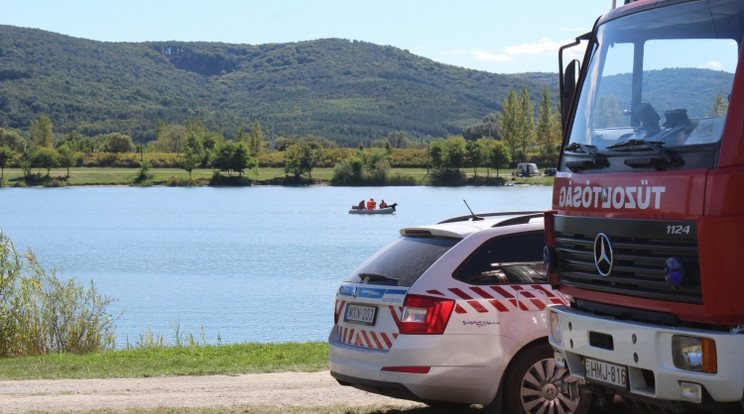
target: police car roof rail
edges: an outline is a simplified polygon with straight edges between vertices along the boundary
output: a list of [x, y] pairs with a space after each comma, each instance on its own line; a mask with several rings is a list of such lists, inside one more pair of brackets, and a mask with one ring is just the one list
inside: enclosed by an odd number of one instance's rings
[[521, 216], [506, 220], [497, 223], [492, 227], [501, 227], [519, 224], [525, 224], [530, 222], [534, 218], [542, 218], [545, 214], [542, 212], [533, 212], [535, 213], [526, 214]]
[[529, 222], [532, 218], [540, 217], [544, 216], [542, 211], [520, 211], [518, 212], [499, 212], [474, 214], [455, 217], [441, 221], [438, 224], [477, 220], [481, 220], [487, 217], [514, 216], [519, 216], [505, 220], [494, 225], [494, 227], [506, 226], [508, 225], [525, 223]]

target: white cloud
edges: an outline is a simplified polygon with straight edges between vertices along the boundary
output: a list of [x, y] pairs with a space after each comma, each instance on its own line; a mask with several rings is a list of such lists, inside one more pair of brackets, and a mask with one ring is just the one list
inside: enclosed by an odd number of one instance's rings
[[[571, 43], [571, 41], [563, 41], [561, 43], [547, 38], [543, 38], [536, 42], [504, 47], [499, 50], [492, 50], [473, 47], [469, 49], [452, 49], [440, 54], [441, 61], [460, 66], [490, 71], [496, 70], [509, 72], [518, 71], [538, 71], [549, 72], [554, 71], [557, 63], [558, 50], [561, 45]], [[569, 49], [565, 59], [582, 58], [584, 47]]]
[[477, 49], [471, 49], [470, 54], [475, 57], [475, 61], [486, 62], [510, 62], [519, 57], [526, 56], [556, 56], [561, 43], [559, 43], [547, 38], [541, 38], [538, 42], [526, 43], [514, 46], [508, 46], [504, 48], [504, 52], [500, 53], [496, 53], [485, 50]]
[[492, 53], [487, 51], [475, 49], [471, 51], [477, 61], [494, 62], [505, 62], [513, 60], [513, 57], [503, 54], [498, 54]]
[[560, 44], [548, 38], [542, 38], [537, 42], [529, 43], [525, 43], [515, 46], [506, 47], [506, 53], [511, 56], [531, 55], [533, 56], [549, 54], [556, 55], [559, 48]]
[[722, 70], [724, 65], [719, 62], [715, 61], [709, 61], [708, 63], [703, 66], [703, 68], [714, 70]]

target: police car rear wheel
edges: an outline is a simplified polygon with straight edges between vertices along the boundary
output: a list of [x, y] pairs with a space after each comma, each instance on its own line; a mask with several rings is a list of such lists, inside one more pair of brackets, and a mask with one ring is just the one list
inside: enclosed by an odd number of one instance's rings
[[504, 412], [509, 413], [524, 414], [543, 413], [547, 414], [562, 413], [585, 414], [588, 410], [590, 402], [587, 398], [578, 398], [570, 399], [568, 395], [561, 393], [560, 386], [561, 380], [568, 376], [567, 370], [556, 369], [553, 350], [548, 343], [541, 342], [522, 350], [513, 360], [504, 378]]

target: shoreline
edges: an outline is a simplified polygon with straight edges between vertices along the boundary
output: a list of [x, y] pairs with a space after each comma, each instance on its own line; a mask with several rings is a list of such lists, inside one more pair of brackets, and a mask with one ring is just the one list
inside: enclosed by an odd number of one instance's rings
[[312, 177], [301, 177], [287, 176], [282, 169], [262, 169], [248, 174], [227, 176], [217, 174], [211, 169], [193, 170], [191, 176], [183, 169], [165, 168], [152, 168], [146, 180], [138, 180], [138, 169], [117, 167], [72, 167], [68, 177], [66, 169], [52, 169], [49, 175], [32, 174], [31, 180], [27, 180], [20, 169], [5, 169], [0, 184], [0, 188], [44, 188], [98, 186], [123, 187], [235, 187], [268, 186], [302, 187], [315, 186], [360, 187], [430, 186], [441, 187], [496, 187], [516, 185], [553, 185], [553, 177], [544, 175], [527, 178], [515, 178], [508, 174], [495, 174], [463, 172], [464, 180], [447, 184], [431, 184], [427, 170], [420, 168], [395, 168], [389, 173], [387, 182], [379, 184], [369, 184], [363, 183], [338, 185], [331, 182], [333, 175], [333, 168], [319, 168], [315, 170]]

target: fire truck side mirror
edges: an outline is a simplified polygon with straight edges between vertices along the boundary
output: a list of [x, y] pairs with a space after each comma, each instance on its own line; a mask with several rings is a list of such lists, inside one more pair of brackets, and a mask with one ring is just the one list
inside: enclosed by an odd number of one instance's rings
[[569, 109], [575, 93], [577, 78], [580, 68], [580, 62], [575, 59], [570, 61], [566, 67], [563, 76], [563, 81], [561, 85], [561, 118], [563, 126], [565, 127]]

